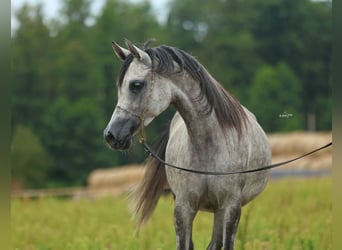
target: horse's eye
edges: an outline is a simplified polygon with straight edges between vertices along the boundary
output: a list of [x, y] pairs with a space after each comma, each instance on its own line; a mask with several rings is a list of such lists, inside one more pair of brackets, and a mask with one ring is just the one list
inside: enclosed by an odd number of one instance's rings
[[141, 80], [132, 80], [134, 81], [130, 81], [129, 86], [129, 90], [135, 94], [139, 93], [141, 91], [145, 84], [145, 81]]

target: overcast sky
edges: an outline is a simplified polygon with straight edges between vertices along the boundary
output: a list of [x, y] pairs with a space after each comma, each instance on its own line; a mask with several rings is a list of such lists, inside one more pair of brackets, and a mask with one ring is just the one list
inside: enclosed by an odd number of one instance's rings
[[[21, 7], [24, 3], [37, 4], [41, 3], [43, 7], [43, 12], [44, 16], [48, 19], [58, 16], [58, 11], [60, 8], [61, 1], [55, 0], [54, 1], [50, 0], [11, 0], [11, 5], [12, 13], [11, 22], [12, 30], [17, 28], [18, 24], [14, 17], [14, 12]], [[169, 0], [149, 0], [151, 3], [157, 15], [158, 20], [162, 22], [165, 21], [166, 15], [166, 6]], [[96, 15], [100, 12], [102, 7], [106, 0], [94, 0], [91, 4], [91, 12]], [[129, 0], [132, 2], [138, 2], [142, 0]]]

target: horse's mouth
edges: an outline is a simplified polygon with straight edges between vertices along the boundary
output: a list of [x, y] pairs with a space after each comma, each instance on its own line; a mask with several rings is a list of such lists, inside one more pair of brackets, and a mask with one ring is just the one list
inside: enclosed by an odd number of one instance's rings
[[128, 138], [122, 141], [117, 142], [112, 140], [107, 140], [106, 138], [106, 142], [109, 147], [113, 150], [124, 150], [124, 151], [129, 149], [131, 147], [132, 143], [132, 137]]
[[115, 123], [111, 124], [110, 123], [104, 131], [104, 138], [109, 147], [114, 150], [127, 150], [131, 147], [132, 143], [132, 139], [135, 134], [139, 131], [140, 124], [140, 120], [134, 120], [128, 119], [124, 121], [120, 120]]

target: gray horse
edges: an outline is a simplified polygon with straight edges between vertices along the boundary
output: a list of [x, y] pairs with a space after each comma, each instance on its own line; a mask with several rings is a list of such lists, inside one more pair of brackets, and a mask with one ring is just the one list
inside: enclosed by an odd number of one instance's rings
[[[196, 59], [182, 50], [168, 46], [140, 49], [126, 39], [127, 50], [112, 42], [115, 53], [123, 62], [117, 83], [118, 89], [118, 103], [104, 132], [105, 141], [113, 150], [127, 150], [131, 145], [133, 136], [171, 105], [175, 107], [177, 111], [172, 120], [167, 134], [162, 137], [156, 152], [162, 159], [171, 164], [197, 170], [218, 172], [246, 170], [271, 164], [271, 151], [266, 135], [253, 114], [244, 107], [214, 79]], [[149, 219], [164, 189], [169, 186], [174, 196], [174, 222], [176, 233], [177, 249], [193, 249], [192, 234], [192, 224], [198, 210], [214, 212], [213, 236], [207, 249], [234, 249], [234, 241], [241, 213], [241, 208], [255, 197], [264, 189], [268, 179], [267, 171], [244, 174], [223, 175], [219, 176], [191, 173], [165, 166], [153, 157], [147, 161], [145, 174], [134, 195], [135, 205], [135, 214], [138, 218], [138, 227]]]

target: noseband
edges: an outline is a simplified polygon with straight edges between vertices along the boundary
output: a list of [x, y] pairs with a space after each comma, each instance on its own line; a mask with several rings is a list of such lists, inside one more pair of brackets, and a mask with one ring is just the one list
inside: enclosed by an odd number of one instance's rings
[[135, 113], [130, 111], [126, 109], [121, 107], [122, 106], [117, 105], [116, 108], [121, 110], [133, 116], [137, 117], [140, 121], [140, 125], [141, 131], [139, 141], [142, 145], [146, 140], [146, 134], [144, 122], [145, 121], [144, 117], [145, 113], [145, 109], [140, 115], [135, 114]]

